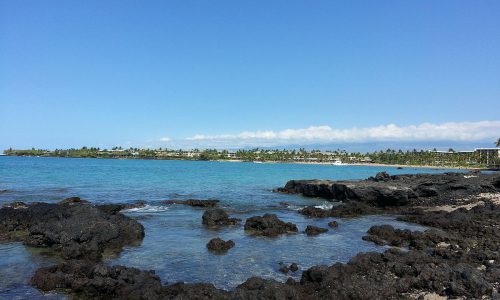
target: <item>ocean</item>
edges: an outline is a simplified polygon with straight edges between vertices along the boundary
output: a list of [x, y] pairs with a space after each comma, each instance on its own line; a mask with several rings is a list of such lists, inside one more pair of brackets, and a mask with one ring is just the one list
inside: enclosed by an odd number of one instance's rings
[[[105, 258], [105, 262], [156, 271], [165, 284], [179, 282], [207, 282], [226, 289], [232, 289], [250, 277], [255, 276], [285, 281], [289, 276], [299, 280], [302, 271], [314, 265], [346, 262], [359, 252], [376, 251], [380, 252], [387, 249], [361, 239], [372, 225], [391, 224], [396, 227], [422, 231], [422, 226], [397, 221], [395, 216], [367, 216], [349, 219], [312, 219], [300, 215], [297, 210], [305, 206], [331, 207], [332, 203], [324, 200], [276, 193], [271, 190], [284, 185], [289, 179], [363, 179], [382, 171], [392, 174], [415, 173], [437, 173], [451, 170], [362, 166], [348, 166], [222, 162], [54, 158], [34, 157], [10, 157], [0, 156], [0, 204], [16, 201], [31, 202], [37, 201], [56, 202], [68, 197], [76, 196], [96, 204], [109, 203], [132, 203], [141, 199], [149, 203], [144, 207], [123, 212], [144, 225], [146, 236], [140, 245], [126, 247], [118, 256]], [[59, 293], [44, 295], [28, 285], [29, 279], [38, 267], [57, 263], [57, 258], [45, 255], [42, 249], [28, 248], [19, 243], [2, 243], [0, 247], [0, 299], [27, 298], [65, 298]], [[242, 226], [231, 226], [216, 230], [205, 228], [200, 221], [204, 209], [180, 205], [164, 205], [160, 200], [217, 199], [220, 205], [233, 217], [242, 219], [242, 225], [247, 217], [269, 213], [276, 213], [280, 219], [297, 224], [300, 233], [273, 238], [249, 236], [245, 233]], [[225, 254], [213, 254], [206, 249], [206, 242], [215, 237], [233, 240], [236, 245]], [[319, 236], [310, 237], [302, 233], [307, 225], [326, 227], [330, 220], [336, 220], [340, 225]], [[299, 271], [285, 275], [279, 272], [279, 262], [288, 264], [295, 262], [299, 265]]]

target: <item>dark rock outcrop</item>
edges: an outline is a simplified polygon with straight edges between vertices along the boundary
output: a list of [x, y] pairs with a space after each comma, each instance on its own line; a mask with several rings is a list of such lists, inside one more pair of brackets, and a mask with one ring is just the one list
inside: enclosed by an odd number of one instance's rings
[[322, 233], [324, 233], [328, 231], [328, 229], [315, 226], [311, 225], [308, 225], [305, 230], [305, 233], [309, 236], [313, 236], [318, 235]]
[[229, 218], [229, 216], [223, 209], [215, 208], [213, 209], [209, 209], [205, 211], [202, 217], [202, 224], [206, 225], [207, 226], [217, 226], [234, 225], [238, 224], [241, 220], [242, 219], [233, 218]]
[[59, 202], [58, 204], [89, 204], [90, 202], [86, 200], [83, 200], [78, 197], [69, 197]]
[[225, 241], [220, 238], [213, 238], [215, 239], [211, 239], [207, 244], [207, 248], [212, 251], [218, 251], [223, 252], [228, 250], [235, 246], [235, 245], [234, 241], [231, 240]]
[[3, 207], [7, 207], [15, 209], [23, 209], [28, 208], [28, 204], [27, 204], [23, 202], [17, 201], [15, 202], [7, 203], [3, 204]]
[[133, 268], [121, 266], [108, 266], [101, 264], [90, 263], [87, 261], [76, 261], [74, 260], [51, 267], [38, 269], [31, 280], [32, 285], [43, 291], [63, 290], [84, 299], [229, 299], [229, 293], [223, 290], [218, 289], [210, 284], [189, 284], [179, 283], [168, 286], [162, 286], [160, 279], [153, 271], [144, 271]]
[[282, 262], [279, 263], [279, 268], [278, 270], [283, 273], [286, 274], [289, 272], [289, 268]]
[[306, 207], [298, 211], [300, 213], [309, 217], [321, 218], [332, 217], [336, 217], [349, 218], [356, 217], [361, 215], [365, 215], [378, 214], [386, 212], [392, 212], [391, 208], [385, 208], [383, 211], [380, 207], [371, 206], [365, 203], [352, 201], [341, 205], [336, 206], [331, 209], [323, 209], [312, 206]]
[[500, 179], [500, 174], [486, 174], [478, 173], [471, 174], [458, 173], [397, 175], [391, 176], [383, 172], [366, 180], [340, 181], [318, 180], [292, 180], [287, 182], [285, 186], [276, 190], [280, 192], [298, 194], [308, 197], [319, 197], [331, 200], [347, 202], [353, 201], [366, 203], [371, 206], [381, 207], [404, 206], [430, 206], [450, 204], [456, 204], [457, 199], [462, 199], [467, 196], [500, 191], [497, 186]]
[[147, 203], [145, 201], [141, 200], [140, 200], [133, 203], [122, 203], [104, 204], [96, 205], [97, 208], [104, 212], [108, 214], [116, 214], [123, 210], [146, 207]]
[[[401, 217], [417, 223], [436, 227], [422, 232], [396, 229], [389, 225], [375, 226], [368, 231], [369, 240], [378, 240], [381, 244], [402, 247], [407, 247], [410, 251], [392, 248], [383, 253], [367, 253], [359, 254], [350, 260], [347, 264], [337, 263], [331, 266], [315, 266], [303, 272], [299, 283], [289, 278], [286, 283], [252, 277], [231, 292], [227, 292], [216, 288], [210, 284], [184, 284], [180, 283], [168, 286], [162, 286], [158, 277], [152, 272], [117, 266], [107, 266], [93, 262], [71, 261], [52, 267], [39, 269], [31, 281], [34, 285], [44, 291], [63, 289], [82, 298], [115, 299], [125, 298], [134, 299], [334, 299], [387, 299], [416, 298], [423, 295], [437, 295], [450, 298], [487, 299], [498, 297], [500, 272], [500, 210], [498, 206], [486, 205], [475, 207], [469, 210], [461, 209], [451, 212], [438, 212], [432, 213], [415, 210]], [[288, 267], [282, 262], [279, 267], [285, 273], [298, 269], [293, 263]]]
[[162, 201], [162, 203], [167, 204], [175, 204], [186, 205], [194, 207], [196, 207], [211, 208], [217, 206], [217, 204], [221, 201], [217, 200], [204, 200], [190, 199], [188, 200], [168, 200]]
[[298, 289], [291, 285], [286, 284], [272, 280], [267, 280], [260, 278], [255, 277], [251, 277], [243, 283], [237, 287], [235, 291], [232, 293], [231, 298], [234, 299], [250, 300], [257, 299], [285, 299], [289, 300], [312, 299], [312, 298], [302, 295]]
[[338, 226], [338, 222], [334, 221], [332, 221], [328, 223], [328, 226], [332, 228], [337, 228]]
[[30, 205], [25, 208], [16, 209], [11, 207], [0, 208], [0, 239], [22, 241], [27, 245], [35, 247], [49, 247], [58, 253], [64, 258], [81, 258], [99, 260], [104, 250], [119, 250], [125, 245], [135, 243], [142, 240], [144, 236], [144, 228], [140, 223], [121, 214], [110, 214], [106, 213], [95, 206], [79, 202], [69, 202], [62, 204], [56, 204], [38, 203]]
[[251, 233], [256, 235], [271, 236], [276, 236], [281, 234], [292, 233], [296, 233], [298, 230], [296, 225], [289, 222], [284, 222], [279, 219], [275, 214], [266, 214], [262, 216], [255, 216], [247, 219], [244, 226], [245, 230]]
[[[500, 287], [500, 206], [496, 205], [497, 200], [486, 201], [469, 209], [461, 208], [450, 212], [425, 210], [419, 207], [441, 204], [449, 204], [460, 198], [446, 198], [452, 195], [466, 195], [473, 190], [479, 191], [496, 190], [496, 179], [491, 181], [491, 177], [482, 177], [470, 186], [463, 185], [461, 179], [453, 180], [455, 175], [433, 177], [436, 182], [426, 183], [417, 178], [411, 189], [416, 195], [404, 206], [379, 206], [376, 202], [349, 200], [341, 207], [336, 207], [325, 215], [334, 217], [379, 212], [399, 212], [401, 220], [432, 227], [425, 231], [400, 230], [388, 225], [372, 226], [364, 239], [382, 245], [395, 246], [382, 253], [360, 253], [345, 264], [339, 263], [329, 266], [315, 266], [303, 272], [299, 283], [290, 278], [285, 283], [252, 277], [230, 292], [220, 290], [209, 284], [186, 284], [180, 283], [163, 287], [158, 277], [152, 272], [117, 266], [107, 266], [93, 262], [69, 261], [53, 267], [38, 269], [31, 283], [43, 291], [65, 288], [68, 293], [84, 298], [111, 299], [334, 299], [385, 299], [418, 298], [424, 295], [466, 299], [495, 299], [499, 297]], [[278, 234], [297, 231], [296, 225], [279, 220], [275, 214], [248, 218], [244, 228], [254, 233], [272, 236]], [[42, 204], [16, 209], [11, 207], [0, 209], [0, 232], [27, 232], [37, 222], [23, 215], [19, 223], [14, 220], [35, 206], [46, 207]], [[391, 176], [368, 180], [373, 184], [392, 185], [395, 180], [410, 180]], [[67, 209], [81, 209], [92, 206], [86, 204], [78, 205], [54, 205], [63, 209], [62, 215], [68, 214]], [[228, 215], [219, 213], [223, 218], [211, 217], [210, 220], [226, 220]], [[320, 216], [324, 212], [308, 209], [313, 215]], [[280, 264], [284, 271], [289, 272], [293, 267]], [[474, 185], [484, 179], [481, 187]], [[96, 212], [105, 213], [97, 207]]]

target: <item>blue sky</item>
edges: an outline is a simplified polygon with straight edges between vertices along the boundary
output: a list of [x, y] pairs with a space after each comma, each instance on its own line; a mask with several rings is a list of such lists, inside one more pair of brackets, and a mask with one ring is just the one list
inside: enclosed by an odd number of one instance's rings
[[264, 145], [333, 143], [359, 143], [365, 141], [436, 141], [492, 143], [500, 134], [500, 1], [167, 1], [121, 1], [0, 1], [0, 148], [102, 146], [232, 147]]

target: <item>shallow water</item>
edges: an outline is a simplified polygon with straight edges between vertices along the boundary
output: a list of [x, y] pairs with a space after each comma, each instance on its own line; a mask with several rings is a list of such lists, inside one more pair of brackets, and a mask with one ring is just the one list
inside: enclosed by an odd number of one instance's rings
[[[286, 276], [278, 272], [280, 260], [287, 264], [296, 262], [301, 270], [288, 276], [299, 278], [302, 271], [314, 265], [349, 261], [357, 252], [382, 251], [385, 248], [360, 240], [370, 226], [377, 224], [388, 223], [400, 228], [423, 229], [418, 226], [396, 221], [394, 217], [384, 216], [370, 216], [352, 219], [337, 219], [340, 226], [313, 238], [301, 233], [310, 224], [325, 227], [331, 219], [308, 219], [295, 211], [306, 205], [329, 206], [333, 205], [323, 200], [273, 193], [272, 189], [283, 185], [290, 179], [360, 179], [375, 175], [378, 171], [387, 171], [391, 174], [429, 172], [436, 173], [446, 170], [407, 168], [400, 170], [390, 167], [341, 166], [178, 161], [85, 159], [20, 157], [0, 157], [0, 203], [15, 201], [38, 201], [53, 202], [72, 196], [77, 196], [95, 203], [132, 202], [143, 199], [149, 203], [145, 208], [130, 210], [125, 213], [145, 225], [146, 237], [140, 246], [126, 248], [118, 257], [106, 260], [110, 264], [117, 264], [155, 270], [165, 284], [178, 281], [195, 282], [210, 282], [219, 287], [230, 289], [252, 276], [256, 276], [286, 280]], [[219, 199], [221, 205], [234, 217], [244, 220], [250, 216], [276, 213], [281, 219], [297, 224], [300, 233], [274, 238], [267, 238], [248, 236], [241, 225], [215, 230], [205, 229], [201, 223], [202, 209], [178, 205], [161, 205], [160, 199]], [[46, 298], [27, 285], [29, 278], [40, 265], [53, 263], [50, 259], [18, 244], [0, 244], [0, 298]], [[206, 245], [210, 238], [217, 237], [235, 240], [236, 246], [223, 256], [207, 252]], [[286, 202], [290, 205], [286, 209], [279, 202]], [[51, 293], [48, 297], [60, 297]]]

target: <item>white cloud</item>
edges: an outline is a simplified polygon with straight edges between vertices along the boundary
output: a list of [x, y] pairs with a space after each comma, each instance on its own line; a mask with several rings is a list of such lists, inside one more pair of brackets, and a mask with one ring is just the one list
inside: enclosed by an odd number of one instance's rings
[[262, 131], [246, 131], [234, 134], [205, 135], [199, 134], [185, 139], [193, 143], [211, 145], [242, 146], [258, 146], [281, 145], [300, 143], [306, 144], [317, 143], [370, 142], [385, 141], [479, 141], [496, 140], [500, 135], [500, 121], [480, 121], [478, 122], [453, 122], [438, 124], [424, 123], [419, 125], [399, 126], [392, 124], [363, 128], [339, 129], [324, 125], [298, 129], [287, 129], [280, 131], [274, 131], [270, 130]]
[[171, 138], [167, 137], [163, 137], [158, 140], [162, 142], [167, 142], [171, 141]]

